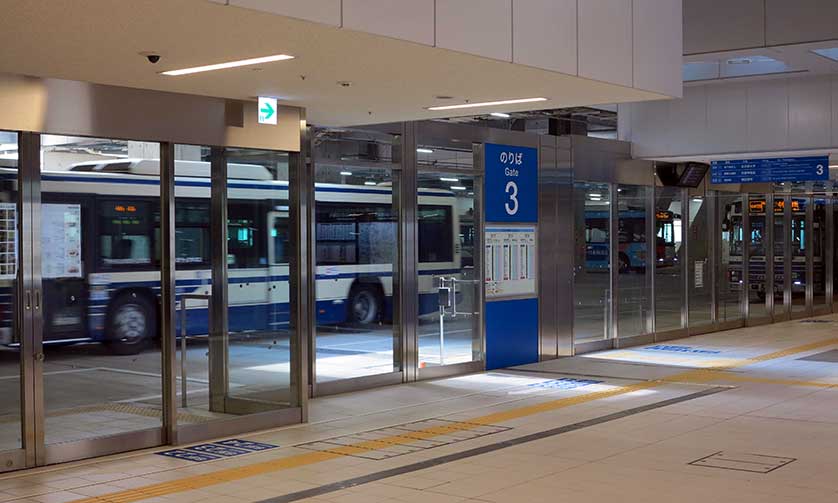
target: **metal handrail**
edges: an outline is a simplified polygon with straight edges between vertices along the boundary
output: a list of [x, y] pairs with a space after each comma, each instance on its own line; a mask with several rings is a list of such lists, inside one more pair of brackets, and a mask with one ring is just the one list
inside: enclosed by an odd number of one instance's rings
[[211, 295], [205, 294], [181, 294], [180, 299], [181, 325], [180, 351], [181, 353], [180, 363], [181, 371], [181, 381], [182, 407], [187, 409], [187, 381], [186, 364], [187, 342], [187, 300], [207, 300], [208, 316], [211, 316], [212, 311], [211, 307], [212, 303]]

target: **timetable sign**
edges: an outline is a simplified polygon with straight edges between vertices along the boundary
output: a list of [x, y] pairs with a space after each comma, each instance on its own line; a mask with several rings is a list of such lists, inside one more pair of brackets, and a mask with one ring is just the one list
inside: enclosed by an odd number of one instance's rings
[[829, 156], [804, 157], [742, 160], [731, 160], [713, 161], [711, 165], [711, 183], [715, 184], [783, 182], [799, 182], [829, 180]]

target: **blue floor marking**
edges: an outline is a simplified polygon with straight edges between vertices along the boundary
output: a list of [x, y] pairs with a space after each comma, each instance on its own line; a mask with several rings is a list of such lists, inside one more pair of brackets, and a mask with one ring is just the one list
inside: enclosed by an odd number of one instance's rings
[[220, 457], [214, 455], [182, 449], [175, 449], [156, 453], [159, 455], [179, 459], [195, 462], [201, 462], [220, 459]]
[[257, 442], [241, 440], [239, 439], [230, 439], [217, 442], [215, 443], [224, 446], [232, 447], [254, 451], [262, 451], [276, 448], [280, 446]]
[[668, 345], [656, 345], [654, 346], [644, 347], [643, 350], [658, 351], [675, 352], [693, 354], [719, 354], [722, 352], [718, 350], [708, 350], [693, 348], [688, 346]]
[[528, 387], [533, 387], [549, 389], [553, 389], [566, 390], [578, 388], [594, 384], [598, 384], [603, 381], [584, 379], [562, 378], [560, 379], [549, 380], [541, 382], [529, 384]]
[[164, 451], [155, 454], [195, 462], [202, 462], [220, 459], [223, 457], [232, 457], [276, 448], [280, 447], [278, 445], [249, 441], [238, 439], [229, 439], [211, 443], [201, 444], [189, 447]]

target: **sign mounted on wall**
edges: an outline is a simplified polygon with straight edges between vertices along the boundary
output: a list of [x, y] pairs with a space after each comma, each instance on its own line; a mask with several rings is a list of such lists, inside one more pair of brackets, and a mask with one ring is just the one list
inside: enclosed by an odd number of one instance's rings
[[491, 369], [538, 362], [539, 326], [537, 287], [538, 153], [537, 148], [491, 144], [484, 145], [485, 250], [485, 280], [486, 301], [485, 310], [486, 368]]
[[258, 123], [262, 124], [277, 125], [277, 112], [278, 106], [276, 98], [266, 97], [258, 97]]
[[538, 175], [537, 171], [538, 153], [536, 148], [490, 144], [486, 144], [484, 149], [485, 161], [485, 199], [486, 205], [485, 222], [520, 223], [536, 223], [538, 219]]
[[745, 183], [787, 182], [801, 182], [825, 180], [829, 180], [829, 156], [813, 156], [809, 157], [712, 161], [711, 166], [711, 183], [716, 184]]

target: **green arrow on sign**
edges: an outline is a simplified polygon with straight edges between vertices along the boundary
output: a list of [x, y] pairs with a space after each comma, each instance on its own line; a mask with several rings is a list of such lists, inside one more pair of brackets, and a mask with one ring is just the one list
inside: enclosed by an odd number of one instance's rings
[[264, 114], [264, 120], [267, 120], [271, 118], [275, 112], [275, 110], [271, 105], [270, 103], [266, 102], [265, 102], [263, 106], [264, 107], [260, 109], [260, 112]]

